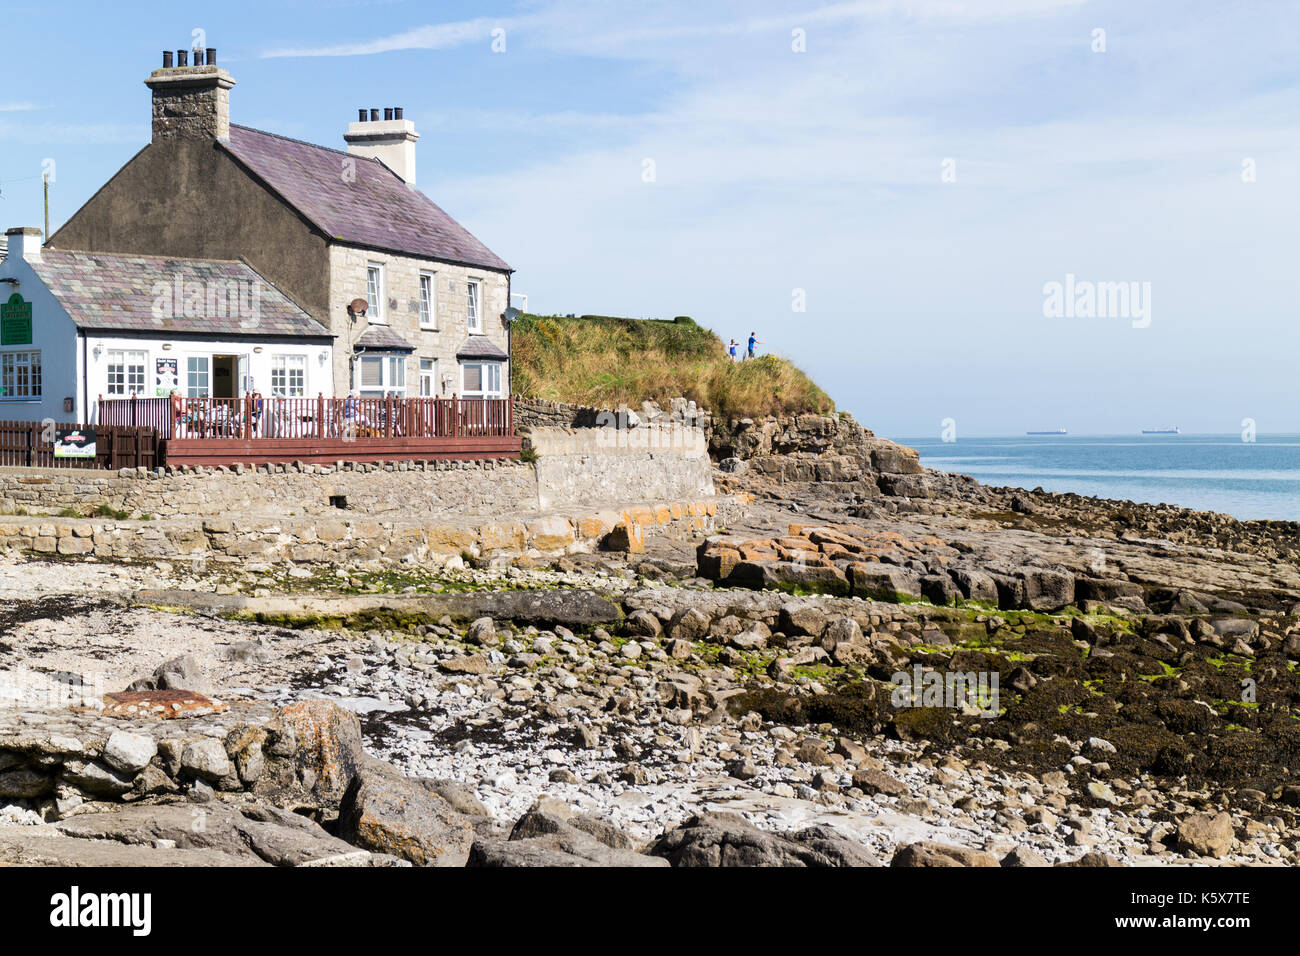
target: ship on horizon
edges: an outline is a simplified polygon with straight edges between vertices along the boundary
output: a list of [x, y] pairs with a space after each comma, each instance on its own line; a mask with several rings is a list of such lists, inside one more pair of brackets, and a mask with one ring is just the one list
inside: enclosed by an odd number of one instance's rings
[[1029, 436], [1063, 436], [1069, 434], [1065, 428], [1060, 428], [1053, 430], [1033, 430], [1025, 432]]
[[1180, 428], [1176, 425], [1171, 427], [1143, 429], [1141, 434], [1146, 435], [1163, 435], [1170, 434], [1177, 435], [1181, 434]]

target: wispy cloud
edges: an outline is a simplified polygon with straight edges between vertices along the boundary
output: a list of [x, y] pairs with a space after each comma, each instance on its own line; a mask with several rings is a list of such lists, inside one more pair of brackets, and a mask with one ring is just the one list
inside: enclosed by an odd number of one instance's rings
[[653, 42], [711, 38], [789, 30], [794, 26], [824, 25], [891, 18], [920, 21], [982, 22], [1038, 14], [1084, 5], [1090, 0], [849, 0], [775, 15], [737, 17], [699, 23], [690, 17], [662, 17], [657, 25], [641, 17], [629, 15], [625, 8], [587, 2], [553, 4], [528, 15], [475, 19], [422, 26], [380, 38], [319, 46], [273, 48], [262, 53], [263, 58], [359, 56], [406, 50], [435, 50], [448, 49], [486, 40], [494, 28], [531, 35], [543, 47], [584, 51], [593, 55], [617, 55]]
[[35, 104], [28, 102], [15, 102], [11, 103], [0, 103], [0, 113], [18, 112], [33, 111], [41, 108]]
[[471, 20], [424, 26], [389, 36], [366, 41], [315, 47], [283, 48], [268, 50], [262, 54], [262, 58], [308, 57], [339, 57], [369, 55], [405, 50], [441, 50], [488, 39], [494, 27], [503, 26], [516, 29], [522, 21], [479, 18]]
[[142, 139], [147, 140], [147, 130], [135, 124], [105, 124], [28, 123], [0, 120], [0, 141], [47, 146], [55, 146], [66, 143], [95, 144], [140, 143]]

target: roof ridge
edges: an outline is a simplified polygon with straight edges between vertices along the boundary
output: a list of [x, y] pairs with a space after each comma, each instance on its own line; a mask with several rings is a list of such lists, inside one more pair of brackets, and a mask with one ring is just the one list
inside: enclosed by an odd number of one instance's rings
[[325, 151], [331, 152], [341, 155], [375, 162], [383, 165], [376, 157], [368, 157], [352, 153], [339, 148], [326, 146], [297, 138], [238, 124], [231, 123], [231, 127], [259, 134]]
[[235, 259], [184, 256], [138, 253], [126, 253], [102, 251], [44, 247], [42, 251], [42, 256], [55, 255], [74, 255], [112, 257], [122, 259], [135, 258], [218, 264], [249, 265], [243, 258]]

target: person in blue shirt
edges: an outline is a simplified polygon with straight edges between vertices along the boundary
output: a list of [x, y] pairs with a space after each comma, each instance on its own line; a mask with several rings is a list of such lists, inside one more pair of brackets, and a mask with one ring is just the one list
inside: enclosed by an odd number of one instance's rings
[[751, 359], [755, 358], [755, 349], [757, 344], [765, 344], [756, 339], [756, 333], [752, 331], [748, 340], [747, 353], [747, 358]]
[[728, 352], [731, 361], [735, 362], [737, 359], [737, 354], [738, 344], [735, 339], [731, 339]]

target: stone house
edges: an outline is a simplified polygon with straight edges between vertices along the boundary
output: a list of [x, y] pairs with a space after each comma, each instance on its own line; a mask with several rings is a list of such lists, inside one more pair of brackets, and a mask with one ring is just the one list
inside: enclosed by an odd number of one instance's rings
[[0, 421], [97, 422], [97, 398], [167, 397], [172, 391], [223, 398], [236, 398], [241, 381], [300, 387], [310, 377], [324, 392], [331, 389], [333, 337], [328, 330], [244, 262], [68, 251], [42, 247], [40, 229], [15, 227], [6, 234], [9, 255], [0, 262]]
[[255, 387], [266, 395], [360, 394], [451, 397], [506, 397], [509, 393], [509, 329], [506, 321], [512, 268], [415, 187], [415, 150], [419, 135], [400, 109], [363, 110], [344, 135], [346, 151], [315, 145], [231, 123], [229, 94], [236, 82], [216, 62], [216, 50], [180, 51], [163, 54], [163, 65], [144, 80], [152, 94], [152, 139], [47, 241], [51, 249], [245, 262], [334, 336], [329, 375], [310, 367], [302, 378], [236, 382], [239, 395]]

